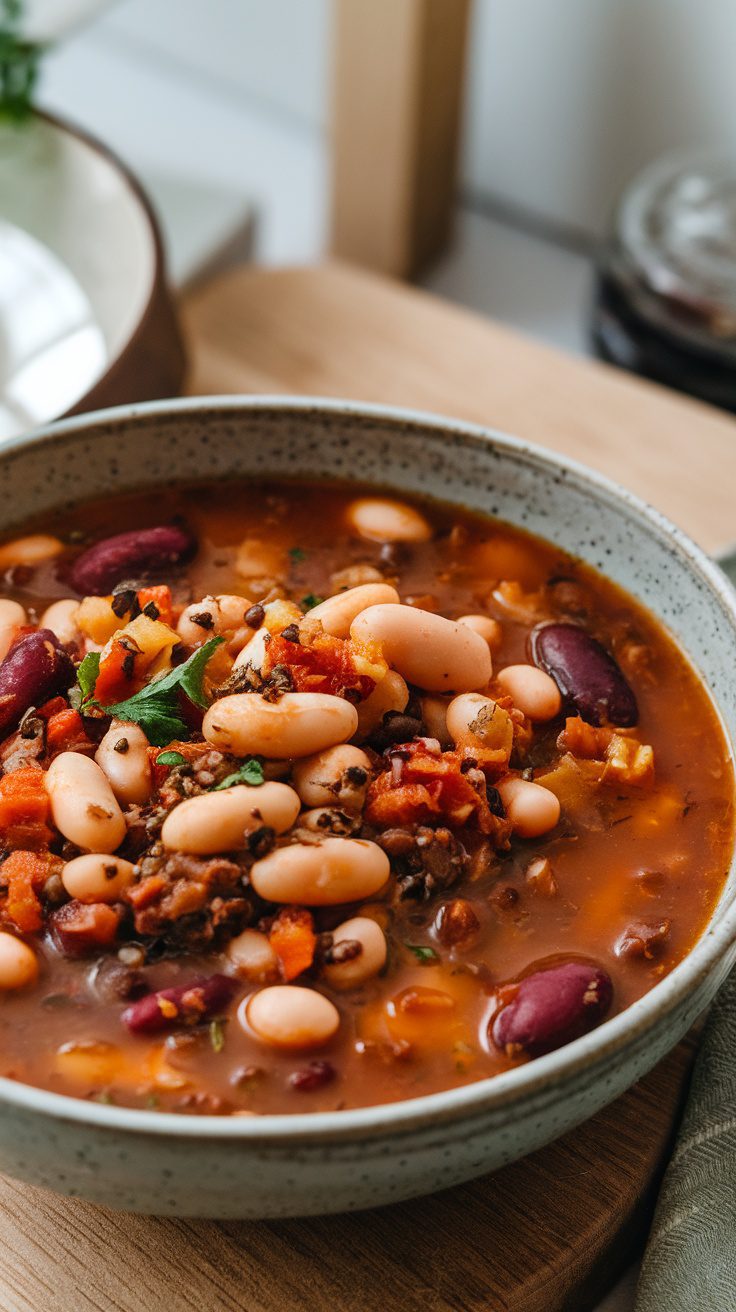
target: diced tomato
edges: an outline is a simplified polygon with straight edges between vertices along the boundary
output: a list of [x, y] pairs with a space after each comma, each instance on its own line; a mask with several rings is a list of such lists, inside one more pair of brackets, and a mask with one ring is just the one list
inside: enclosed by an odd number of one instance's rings
[[282, 909], [276, 917], [269, 933], [270, 944], [279, 958], [283, 978], [287, 982], [295, 978], [312, 965], [317, 941], [311, 914], [306, 910], [294, 907], [287, 907]]
[[267, 676], [277, 665], [286, 666], [290, 673], [295, 691], [319, 692], [362, 700], [368, 696], [388, 668], [378, 649], [361, 647], [350, 639], [340, 639], [321, 632], [310, 634], [308, 630], [301, 630], [299, 642], [291, 642], [281, 634], [273, 635], [266, 649], [263, 671]]
[[472, 824], [486, 834], [496, 833], [502, 823], [491, 811], [484, 790], [478, 790], [463, 771], [464, 757], [460, 751], [440, 752], [427, 747], [424, 741], [418, 740], [411, 743], [399, 745], [391, 752], [391, 764], [369, 785], [365, 811], [365, 820], [379, 828], [441, 819], [450, 825], [461, 826]]
[[11, 853], [3, 863], [0, 869], [0, 878], [7, 882], [8, 891], [4, 907], [5, 913], [21, 933], [30, 933], [38, 931], [42, 924], [42, 908], [37, 892], [49, 875], [49, 860], [47, 856], [31, 851], [22, 851], [18, 850]]

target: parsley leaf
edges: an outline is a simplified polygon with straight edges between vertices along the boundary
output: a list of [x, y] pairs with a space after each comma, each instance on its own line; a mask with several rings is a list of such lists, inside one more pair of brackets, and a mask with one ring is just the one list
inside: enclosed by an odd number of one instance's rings
[[221, 1019], [215, 1019], [210, 1022], [209, 1029], [209, 1034], [211, 1045], [215, 1053], [219, 1053], [223, 1050], [225, 1043], [225, 1027], [226, 1021]]
[[412, 951], [420, 963], [425, 964], [429, 964], [434, 961], [439, 960], [438, 954], [431, 946], [417, 945], [406, 943], [405, 946]]
[[306, 559], [306, 553], [302, 547], [298, 546], [295, 546], [289, 549], [288, 554], [293, 563], [299, 563]]
[[77, 670], [77, 682], [82, 694], [82, 700], [85, 701], [92, 695], [99, 672], [100, 662], [100, 652], [90, 652], [83, 659]]
[[254, 758], [250, 758], [236, 771], [227, 776], [210, 791], [218, 791], [239, 784], [244, 784], [255, 786], [263, 784], [264, 780], [264, 773], [262, 764]]
[[321, 604], [324, 599], [318, 595], [310, 592], [301, 598], [301, 606], [307, 611]]
[[167, 751], [157, 755], [155, 763], [158, 765], [174, 767], [187, 763], [187, 758], [179, 752], [175, 751]]
[[174, 668], [166, 675], [149, 683], [130, 698], [120, 703], [102, 708], [106, 714], [139, 724], [152, 744], [163, 747], [173, 739], [185, 737], [189, 731], [179, 709], [179, 692], [182, 691], [199, 709], [205, 709], [208, 704], [203, 692], [203, 680], [205, 668], [216, 647], [224, 641], [220, 636], [209, 640], [183, 664]]

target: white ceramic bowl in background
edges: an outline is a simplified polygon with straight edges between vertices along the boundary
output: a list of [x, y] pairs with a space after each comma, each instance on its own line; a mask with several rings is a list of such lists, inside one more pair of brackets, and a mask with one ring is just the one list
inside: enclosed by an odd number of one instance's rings
[[184, 356], [178, 329], [166, 287], [160, 234], [149, 204], [132, 176], [111, 153], [86, 135], [42, 114], [21, 123], [0, 122], [0, 439], [59, 416], [112, 404], [175, 394], [183, 380]]
[[[540, 1146], [595, 1113], [645, 1073], [678, 1041], [715, 993], [734, 960], [736, 936], [736, 873], [733, 868], [708, 930], [688, 957], [647, 995], [588, 1035], [555, 1052], [490, 1080], [404, 1102], [336, 1113], [228, 1119], [131, 1110], [85, 1102], [0, 1079], [0, 1169], [30, 1181], [116, 1207], [155, 1213], [245, 1218], [319, 1213], [373, 1206], [436, 1190], [498, 1167]], [[64, 422], [7, 444], [0, 452], [0, 528], [76, 500], [124, 489], [169, 484], [174, 480], [277, 476], [370, 480], [399, 494], [415, 492], [491, 513], [548, 538], [600, 568], [647, 604], [686, 649], [712, 691], [731, 743], [736, 733], [736, 684], [732, 676], [736, 635], [736, 596], [718, 569], [660, 514], [599, 475], [511, 438], [463, 423], [385, 408], [343, 402], [273, 398], [210, 398], [124, 408]]]

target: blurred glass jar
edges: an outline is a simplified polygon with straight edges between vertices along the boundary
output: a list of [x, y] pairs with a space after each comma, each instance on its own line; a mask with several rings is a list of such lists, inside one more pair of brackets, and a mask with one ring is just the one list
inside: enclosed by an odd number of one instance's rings
[[605, 360], [736, 413], [736, 159], [681, 155], [666, 157], [637, 175], [620, 200], [610, 237], [597, 256], [592, 332], [596, 352]]

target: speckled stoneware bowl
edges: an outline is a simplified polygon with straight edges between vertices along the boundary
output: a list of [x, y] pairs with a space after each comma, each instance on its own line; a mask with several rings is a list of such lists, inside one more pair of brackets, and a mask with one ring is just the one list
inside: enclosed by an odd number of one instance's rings
[[[442, 1188], [493, 1169], [531, 1151], [595, 1113], [645, 1073], [678, 1041], [715, 993], [732, 964], [736, 949], [736, 874], [733, 870], [709, 928], [688, 958], [646, 996], [583, 1039], [496, 1078], [401, 1103], [332, 1114], [230, 1118], [180, 1116], [83, 1102], [0, 1079], [0, 1168], [14, 1176], [116, 1207], [153, 1213], [248, 1218], [321, 1213], [374, 1206]], [[154, 403], [90, 415], [12, 441], [0, 450], [0, 528], [69, 502], [109, 491], [215, 477], [278, 475], [369, 480], [400, 493], [419, 492], [502, 517], [549, 538], [592, 563], [639, 597], [674, 633], [708, 682], [732, 742], [736, 728], [736, 596], [718, 569], [661, 515], [603, 478], [562, 459], [486, 430], [429, 416], [341, 402], [268, 398]]]

